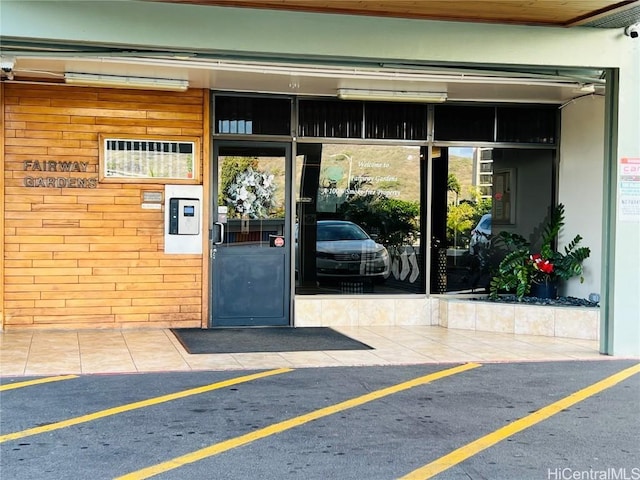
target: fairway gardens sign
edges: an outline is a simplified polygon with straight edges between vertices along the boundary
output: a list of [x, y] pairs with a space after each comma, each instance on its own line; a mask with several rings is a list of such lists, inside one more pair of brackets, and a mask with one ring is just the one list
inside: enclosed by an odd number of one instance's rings
[[[88, 162], [68, 161], [48, 161], [28, 160], [23, 162], [23, 170], [33, 174], [24, 177], [24, 186], [29, 187], [54, 188], [96, 188], [98, 183], [98, 177], [74, 176], [70, 175], [75, 173], [82, 174], [88, 172]], [[65, 176], [59, 174], [70, 174]]]

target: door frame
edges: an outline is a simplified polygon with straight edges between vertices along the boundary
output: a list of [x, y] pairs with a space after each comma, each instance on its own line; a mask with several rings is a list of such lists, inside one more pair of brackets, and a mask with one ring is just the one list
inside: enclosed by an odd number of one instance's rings
[[[291, 141], [273, 140], [225, 139], [212, 138], [211, 149], [211, 165], [209, 177], [211, 196], [208, 200], [209, 204], [209, 233], [208, 244], [209, 252], [208, 265], [209, 269], [208, 280], [208, 297], [209, 307], [206, 321], [208, 328], [229, 328], [229, 326], [215, 325], [215, 271], [213, 254], [214, 246], [214, 228], [218, 214], [218, 160], [220, 149], [226, 147], [245, 147], [249, 149], [253, 147], [258, 148], [264, 147], [283, 148], [285, 158], [285, 217], [284, 221], [285, 231], [285, 284], [283, 289], [285, 316], [288, 322], [281, 327], [293, 327], [293, 300], [294, 292], [293, 257], [294, 253], [293, 244], [293, 218], [294, 213], [292, 205], [294, 166], [295, 160], [293, 155], [294, 147]], [[270, 325], [258, 325], [253, 328], [258, 328]]]

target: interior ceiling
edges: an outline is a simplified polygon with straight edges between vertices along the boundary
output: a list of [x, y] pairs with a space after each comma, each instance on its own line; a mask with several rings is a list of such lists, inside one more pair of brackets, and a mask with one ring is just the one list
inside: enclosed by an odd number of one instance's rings
[[[580, 96], [604, 92], [602, 72], [595, 70], [563, 76], [561, 72], [492, 72], [487, 70], [445, 69], [436, 67], [378, 66], [305, 65], [299, 63], [234, 61], [196, 52], [135, 52], [131, 50], [95, 47], [10, 45], [4, 44], [3, 63], [8, 57], [14, 64], [11, 80], [4, 74], [2, 81], [42, 81], [62, 84], [65, 72], [157, 78], [171, 78], [188, 80], [191, 87], [240, 92], [255, 92], [335, 97], [338, 88], [349, 88], [410, 91], [446, 91], [449, 101], [548, 103], [562, 104]], [[547, 0], [420, 0], [416, 1], [288, 0], [147, 0], [172, 3], [273, 9], [325, 13], [398, 17], [420, 19], [502, 23], [567, 27], [575, 26], [622, 27], [638, 22], [640, 18], [640, 1], [580, 0], [551, 1]]]

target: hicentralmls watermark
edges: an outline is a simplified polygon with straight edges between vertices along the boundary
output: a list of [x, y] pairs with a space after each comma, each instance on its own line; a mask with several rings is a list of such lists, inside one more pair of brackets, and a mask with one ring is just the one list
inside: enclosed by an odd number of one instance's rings
[[626, 468], [586, 469], [564, 468], [547, 468], [547, 480], [640, 480], [640, 467]]

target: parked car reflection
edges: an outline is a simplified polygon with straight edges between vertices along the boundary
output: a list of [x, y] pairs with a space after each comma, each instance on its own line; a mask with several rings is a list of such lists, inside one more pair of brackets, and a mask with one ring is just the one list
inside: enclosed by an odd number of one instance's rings
[[[389, 255], [386, 248], [374, 240], [359, 226], [353, 222], [338, 220], [322, 220], [317, 222], [316, 255], [316, 274], [319, 279], [326, 279], [366, 278], [376, 281], [383, 281], [389, 274], [390, 266]], [[298, 245], [298, 227], [296, 224], [296, 262], [299, 258]]]
[[474, 255], [478, 254], [479, 250], [483, 246], [487, 246], [490, 241], [492, 230], [492, 214], [484, 214], [481, 218], [477, 225], [471, 232], [471, 236], [469, 244], [469, 250], [470, 254]]

